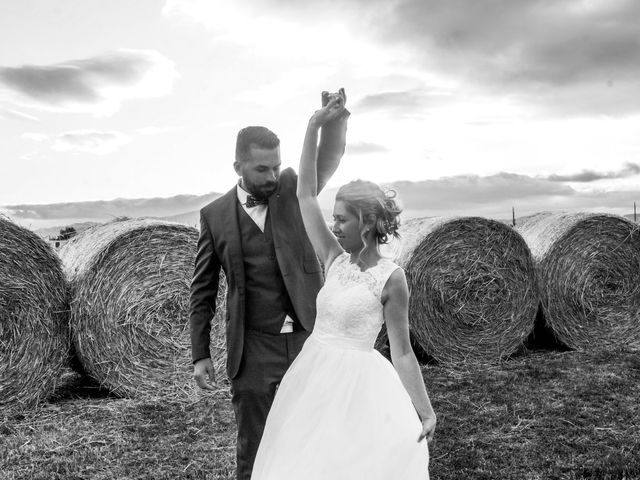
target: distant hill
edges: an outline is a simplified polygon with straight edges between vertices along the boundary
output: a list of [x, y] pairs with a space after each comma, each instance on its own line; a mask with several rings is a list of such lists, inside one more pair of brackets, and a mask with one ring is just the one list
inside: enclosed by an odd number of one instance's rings
[[[433, 216], [479, 216], [498, 219], [510, 224], [511, 210], [515, 207], [516, 220], [539, 211], [556, 210], [581, 211], [609, 211], [613, 213], [623, 213], [626, 218], [633, 220], [633, 214], [626, 214], [629, 210], [623, 206], [633, 204], [636, 191], [589, 194], [571, 191], [561, 204], [555, 191], [536, 193], [539, 182], [529, 179], [534, 184], [520, 188], [521, 177], [507, 175], [482, 178], [446, 178], [434, 181], [400, 181], [389, 185], [397, 191], [400, 202], [404, 209], [402, 219]], [[139, 218], [144, 217], [164, 219], [199, 227], [199, 209], [222, 194], [213, 192], [202, 195], [180, 195], [163, 198], [118, 199], [107, 201], [73, 202], [68, 203], [25, 205], [13, 205], [0, 207], [0, 212], [19, 224], [38, 232], [43, 236], [56, 236], [62, 227], [71, 226], [80, 231], [90, 225], [107, 222], [119, 217]], [[330, 220], [337, 188], [328, 188], [319, 195], [319, 203], [326, 219]]]
[[51, 204], [17, 205], [3, 206], [0, 211], [20, 225], [38, 232], [42, 236], [57, 235], [60, 228], [67, 226], [73, 226], [79, 231], [88, 225], [107, 222], [120, 217], [138, 218], [142, 217], [165, 218], [193, 225], [189, 217], [181, 218], [187, 212], [197, 212], [200, 208], [221, 195], [217, 193], [210, 193], [203, 195], [181, 195], [164, 198], [136, 199], [118, 199], [107, 201], [75, 202]]
[[32, 221], [36, 222], [57, 219], [86, 219], [90, 221], [107, 221], [119, 217], [164, 217], [181, 214], [185, 212], [199, 209], [222, 194], [216, 193], [210, 193], [203, 195], [180, 195], [162, 198], [117, 199], [106, 201], [94, 201], [48, 204], [18, 205], [9, 205], [2, 208], [3, 212], [11, 217], [25, 221]]

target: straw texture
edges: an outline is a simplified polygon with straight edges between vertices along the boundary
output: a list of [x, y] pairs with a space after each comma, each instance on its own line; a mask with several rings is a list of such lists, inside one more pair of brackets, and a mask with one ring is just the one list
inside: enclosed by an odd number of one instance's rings
[[68, 312], [66, 285], [59, 260], [47, 243], [32, 232], [17, 225], [0, 216], [0, 410], [7, 408], [31, 408], [51, 394], [65, 367], [69, 349]]
[[524, 240], [510, 227], [500, 222], [478, 217], [430, 218], [410, 220], [402, 229], [403, 243], [396, 260], [405, 269], [411, 293], [409, 308], [410, 329], [414, 339], [427, 355], [440, 362], [463, 362], [469, 360], [494, 361], [512, 354], [520, 347], [533, 328], [538, 300], [535, 287], [535, 272], [532, 257]]
[[[198, 234], [196, 229], [179, 224], [147, 219], [116, 221], [89, 229], [64, 246], [60, 253], [66, 274], [72, 284], [71, 324], [74, 349], [83, 370], [115, 394], [128, 397], [189, 396], [195, 393], [189, 331], [188, 305]], [[221, 277], [217, 312], [212, 324], [211, 354], [221, 379], [225, 354], [224, 340], [225, 282]]]
[[577, 349], [588, 349], [596, 347], [610, 348], [624, 346], [640, 347], [640, 227], [623, 217], [607, 214], [583, 213], [554, 213], [544, 212], [520, 220], [516, 228], [528, 243], [536, 263], [542, 309], [547, 323], [558, 339], [569, 347]]

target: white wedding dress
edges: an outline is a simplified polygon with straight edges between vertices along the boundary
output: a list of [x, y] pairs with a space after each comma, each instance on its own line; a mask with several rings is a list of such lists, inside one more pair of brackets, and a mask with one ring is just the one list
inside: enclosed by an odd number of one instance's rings
[[385, 259], [363, 273], [357, 265], [351, 263], [349, 254], [344, 253], [335, 259], [328, 271], [325, 283], [317, 298], [317, 316], [314, 329], [300, 353], [283, 378], [268, 417], [253, 469], [252, 480], [428, 480], [428, 449], [426, 441], [417, 442], [422, 426], [410, 398], [391, 363], [376, 351], [373, 347], [383, 322], [383, 307], [379, 297], [392, 271], [400, 267]]

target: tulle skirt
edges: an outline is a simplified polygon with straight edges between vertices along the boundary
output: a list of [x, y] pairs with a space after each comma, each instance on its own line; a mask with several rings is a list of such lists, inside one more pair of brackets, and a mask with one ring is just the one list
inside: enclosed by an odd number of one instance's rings
[[429, 479], [428, 468], [429, 455], [426, 441], [417, 442], [421, 429], [421, 424], [413, 405], [393, 366], [374, 349], [337, 337], [322, 337], [314, 333], [307, 340], [301, 352], [283, 378], [268, 417], [252, 474], [252, 480], [387, 480], [393, 479], [420, 480]]

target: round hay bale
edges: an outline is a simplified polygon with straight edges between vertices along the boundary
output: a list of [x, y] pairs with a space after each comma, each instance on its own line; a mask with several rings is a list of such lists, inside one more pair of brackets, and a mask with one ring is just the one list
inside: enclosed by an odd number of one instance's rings
[[589, 213], [556, 213], [544, 212], [521, 219], [516, 228], [527, 242], [536, 263], [542, 309], [546, 323], [562, 343], [573, 349], [587, 349], [595, 347], [610, 348], [624, 346], [640, 347], [640, 226], [617, 215]]
[[435, 218], [412, 219], [401, 230], [403, 241], [396, 262], [405, 269], [410, 290], [409, 318], [412, 337], [428, 356], [440, 362], [463, 362], [469, 360], [494, 361], [515, 353], [533, 329], [538, 300], [535, 287], [535, 271], [532, 257], [524, 240], [510, 227], [500, 222], [479, 217]]
[[[197, 388], [194, 381], [191, 354], [189, 312], [189, 297], [198, 237], [198, 230], [184, 225], [151, 219], [138, 219], [112, 222], [87, 230], [67, 243], [60, 252], [64, 268], [72, 286], [71, 323], [73, 346], [83, 370], [116, 395], [130, 397], [181, 396], [194, 394]], [[212, 322], [211, 354], [219, 379], [223, 379], [225, 351], [224, 327], [226, 282], [221, 278], [216, 316]]]
[[32, 407], [48, 397], [65, 369], [69, 348], [67, 289], [59, 259], [47, 243], [34, 233], [0, 216], [0, 410], [11, 407], [26, 408]]

